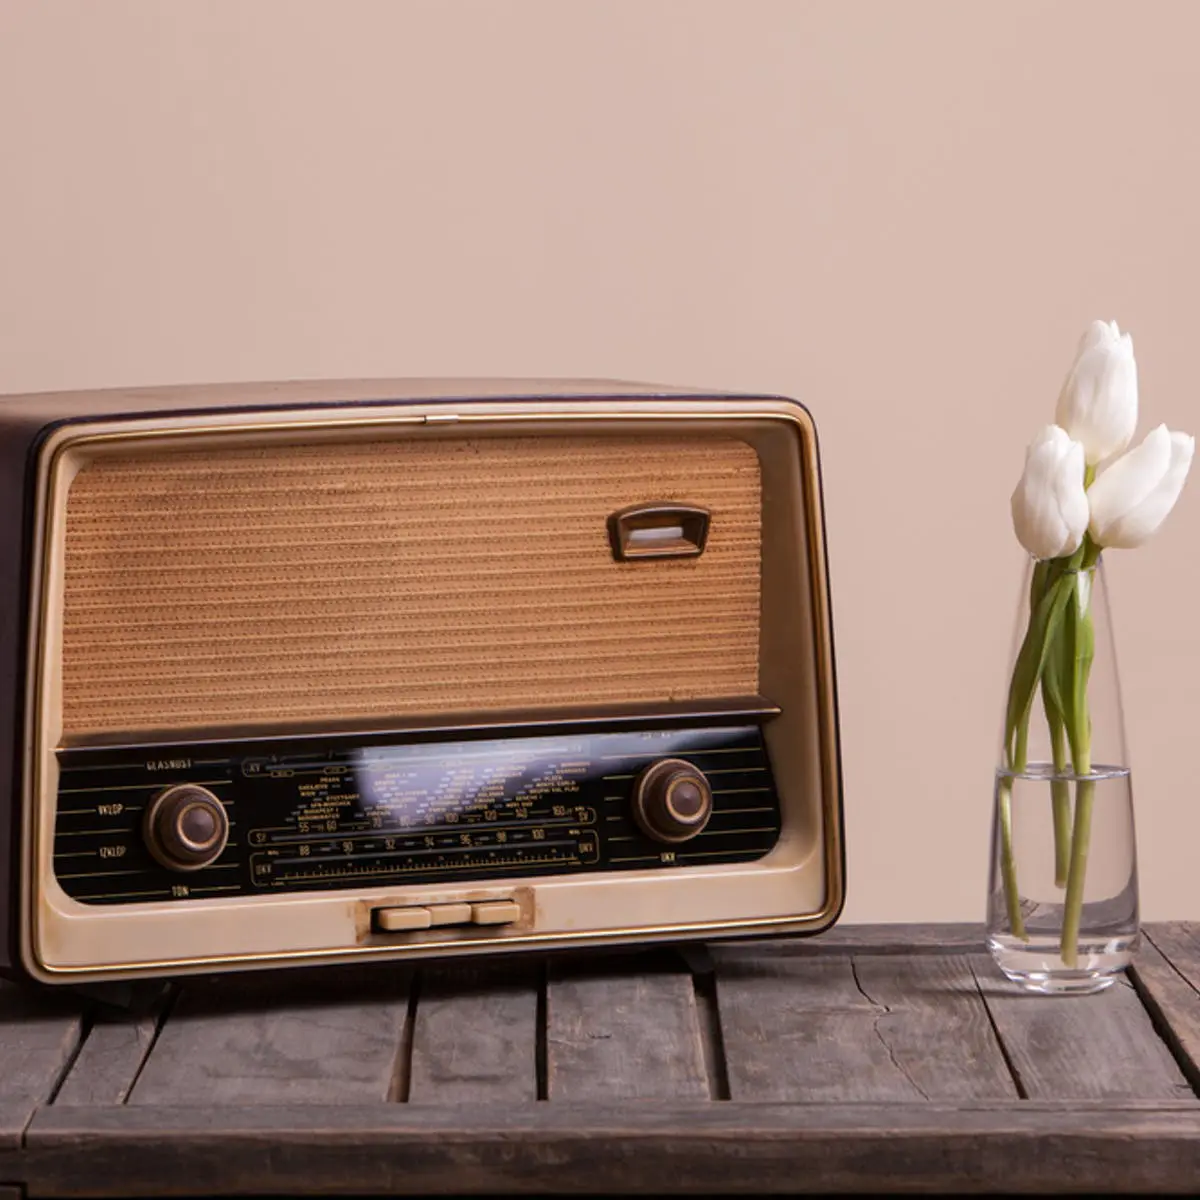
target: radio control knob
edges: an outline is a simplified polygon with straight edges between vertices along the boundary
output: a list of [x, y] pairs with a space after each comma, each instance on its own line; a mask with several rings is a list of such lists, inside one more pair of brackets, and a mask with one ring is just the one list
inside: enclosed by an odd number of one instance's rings
[[228, 817], [219, 799], [204, 787], [192, 784], [182, 784], [169, 787], [157, 795], [148, 806], [144, 820], [144, 839], [151, 854], [163, 866], [175, 871], [197, 870], [212, 863], [224, 851], [229, 831]]
[[649, 838], [666, 843], [678, 843], [686, 841], [700, 833], [708, 822], [712, 812], [712, 790], [704, 774], [690, 763], [680, 759], [663, 759], [646, 768], [636, 780], [633, 796], [633, 815], [638, 825]]

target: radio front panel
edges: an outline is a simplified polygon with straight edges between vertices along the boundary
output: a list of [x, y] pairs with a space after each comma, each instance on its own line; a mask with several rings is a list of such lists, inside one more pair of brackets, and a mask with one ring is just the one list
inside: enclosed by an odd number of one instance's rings
[[[779, 803], [760, 728], [752, 724], [692, 728], [557, 732], [534, 736], [415, 741], [324, 739], [245, 745], [159, 746], [138, 749], [80, 749], [61, 752], [54, 857], [56, 879], [68, 897], [88, 905], [108, 905], [526, 877], [753, 862], [773, 849], [780, 832]], [[637, 804], [663, 763], [676, 766], [672, 808], [659, 812], [660, 825]], [[696, 830], [671, 826], [686, 801], [693, 805]]]

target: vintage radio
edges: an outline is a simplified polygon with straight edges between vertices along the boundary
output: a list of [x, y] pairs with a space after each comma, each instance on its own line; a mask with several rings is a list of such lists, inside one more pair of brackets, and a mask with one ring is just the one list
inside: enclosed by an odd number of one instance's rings
[[0, 771], [11, 783], [0, 829], [0, 896], [8, 904], [2, 969], [44, 983], [92, 984], [274, 966], [472, 955], [589, 946], [822, 932], [841, 912], [844, 872], [835, 676], [816, 435], [807, 410], [785, 398], [602, 383], [397, 381], [206, 387], [15, 396], [0, 400], [0, 614]]

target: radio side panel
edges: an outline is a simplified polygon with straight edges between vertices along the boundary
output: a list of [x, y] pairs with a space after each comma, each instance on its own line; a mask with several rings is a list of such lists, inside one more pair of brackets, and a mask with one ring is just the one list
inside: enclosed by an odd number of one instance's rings
[[61, 402], [46, 404], [44, 413], [27, 406], [0, 404], [0, 511], [5, 517], [0, 523], [0, 782], [0, 941], [0, 973], [15, 973], [19, 959], [19, 904], [20, 864], [18, 860], [21, 781], [19, 776], [26, 675], [29, 563], [35, 502], [34, 477], [36, 450], [44, 430], [71, 408]]

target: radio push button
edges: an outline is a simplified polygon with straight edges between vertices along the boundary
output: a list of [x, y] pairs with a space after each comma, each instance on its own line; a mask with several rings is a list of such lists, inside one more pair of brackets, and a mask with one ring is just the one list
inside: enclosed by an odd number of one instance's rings
[[378, 910], [375, 915], [378, 928], [385, 932], [426, 929], [430, 928], [433, 923], [430, 909], [423, 907], [398, 907]]
[[646, 768], [637, 779], [633, 795], [633, 815], [638, 825], [647, 836], [657, 841], [672, 844], [686, 841], [700, 833], [706, 826], [711, 815], [713, 801], [711, 788], [704, 774], [692, 764], [680, 759], [663, 759]]
[[520, 907], [517, 902], [501, 900], [480, 902], [471, 904], [471, 922], [476, 925], [498, 925], [514, 923], [520, 916]]
[[471, 918], [471, 904], [464, 902], [444, 903], [430, 906], [431, 922], [432, 926], [442, 926], [464, 924], [469, 922]]
[[213, 793], [198, 785], [184, 784], [166, 788], [152, 800], [145, 814], [143, 833], [149, 851], [162, 866], [175, 871], [197, 870], [212, 863], [223, 851], [228, 840], [229, 828], [228, 818], [221, 802]]

